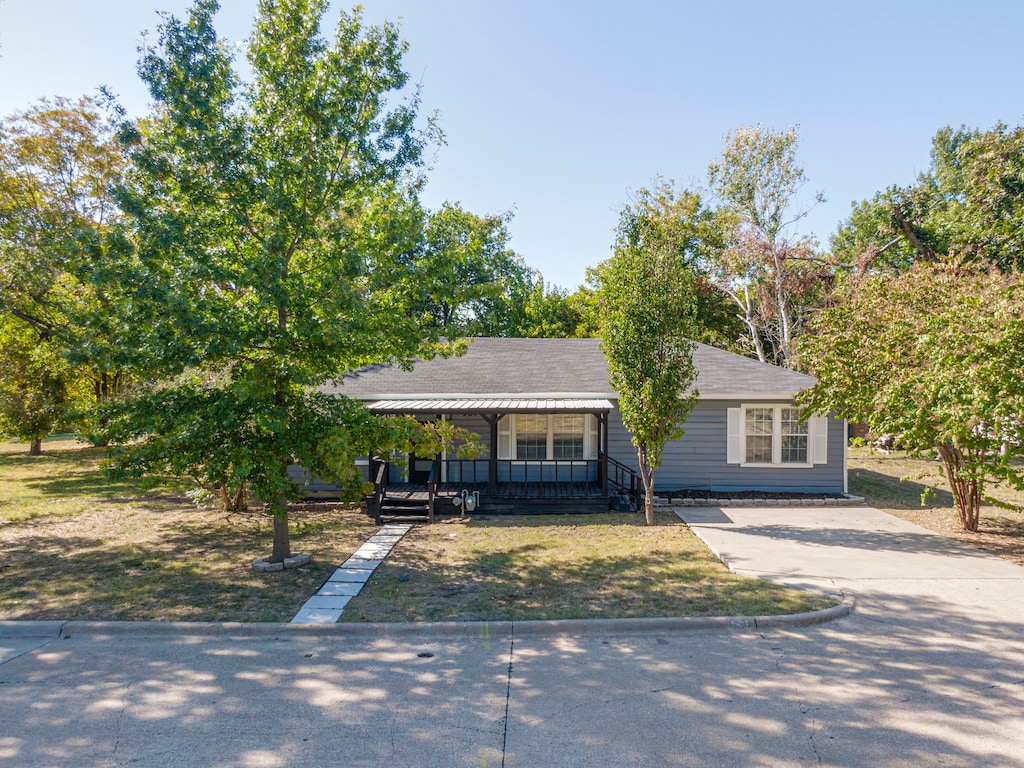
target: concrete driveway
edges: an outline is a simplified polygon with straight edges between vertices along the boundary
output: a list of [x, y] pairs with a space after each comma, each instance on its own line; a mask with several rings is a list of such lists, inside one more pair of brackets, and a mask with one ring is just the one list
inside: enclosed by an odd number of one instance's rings
[[851, 596], [857, 601], [857, 613], [884, 621], [933, 628], [963, 623], [1024, 624], [1024, 568], [869, 507], [777, 508], [758, 507], [748, 508], [683, 508], [679, 514], [697, 535], [735, 572], [802, 588]]
[[286, 626], [257, 637], [174, 632], [157, 635], [103, 632], [101, 627], [44, 644], [0, 665], [0, 765], [53, 766], [492, 766], [1024, 766], [1024, 570], [966, 549], [868, 509], [726, 509], [693, 526], [738, 567], [764, 576], [853, 593], [858, 604], [853, 616], [830, 624], [792, 629], [738, 627], [730, 630], [627, 630], [613, 624], [566, 632], [535, 632], [525, 625], [469, 625], [454, 633], [425, 628], [375, 635], [334, 626], [324, 632]]

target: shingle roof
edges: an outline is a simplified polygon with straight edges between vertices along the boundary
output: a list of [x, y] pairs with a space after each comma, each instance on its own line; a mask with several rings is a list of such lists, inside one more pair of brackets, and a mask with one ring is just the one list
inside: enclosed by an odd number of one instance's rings
[[[371, 366], [346, 375], [341, 386], [329, 384], [324, 391], [365, 399], [439, 399], [492, 397], [617, 398], [608, 381], [606, 362], [598, 339], [554, 339], [470, 338], [465, 356], [417, 361], [410, 372], [395, 366]], [[702, 398], [720, 398], [731, 395], [792, 395], [815, 384], [812, 377], [698, 343], [693, 354], [698, 376], [696, 384]]]

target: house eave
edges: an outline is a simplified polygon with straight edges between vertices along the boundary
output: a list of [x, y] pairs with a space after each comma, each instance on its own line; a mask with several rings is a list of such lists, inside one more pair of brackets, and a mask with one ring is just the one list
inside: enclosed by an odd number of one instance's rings
[[[456, 400], [522, 400], [535, 399], [558, 400], [613, 400], [619, 398], [615, 392], [504, 392], [487, 393], [477, 392], [411, 393], [380, 392], [382, 393], [361, 393], [348, 396], [362, 401], [401, 400], [443, 401]], [[345, 396], [344, 390], [339, 390], [337, 394]]]
[[795, 398], [799, 392], [804, 390], [796, 391], [772, 392], [733, 392], [729, 393], [723, 392], [715, 392], [706, 394], [701, 393], [699, 399], [709, 401], [778, 401], [780, 400], [789, 401]]
[[365, 402], [371, 412], [381, 414], [467, 414], [552, 413], [585, 413], [606, 414], [614, 408], [613, 403], [606, 398], [495, 398], [478, 396], [464, 399], [410, 399], [402, 397], [395, 397]]
[[[368, 394], [362, 393], [348, 396], [361, 401], [368, 402], [385, 400], [432, 401], [467, 400], [526, 400], [533, 399], [556, 400], [594, 400], [599, 399], [616, 401], [620, 398], [616, 392], [504, 393], [423, 393], [401, 394], [382, 392]], [[792, 400], [801, 390], [795, 391], [749, 392], [721, 392], [699, 393], [699, 399], [703, 401]], [[337, 394], [345, 396], [343, 390]]]

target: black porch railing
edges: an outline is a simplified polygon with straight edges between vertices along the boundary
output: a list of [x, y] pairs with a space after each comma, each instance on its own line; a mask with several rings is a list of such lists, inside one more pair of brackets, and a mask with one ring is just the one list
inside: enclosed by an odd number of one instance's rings
[[374, 490], [371, 496], [367, 500], [369, 511], [374, 517], [377, 524], [381, 524], [381, 511], [386, 493], [387, 485], [388, 466], [387, 462], [377, 457], [372, 457], [370, 464], [370, 476], [371, 480], [374, 484]]
[[642, 484], [639, 475], [627, 466], [610, 457], [607, 456], [609, 489], [617, 493], [627, 494], [633, 501], [637, 509], [640, 509], [641, 501]]
[[366, 499], [369, 510], [378, 521], [390, 514], [401, 513], [411, 517], [411, 510], [418, 500], [420, 513], [429, 521], [433, 523], [437, 501], [468, 490], [496, 500], [578, 500], [593, 504], [600, 500], [609, 500], [609, 494], [627, 493], [639, 505], [640, 485], [638, 476], [627, 467], [609, 458], [606, 466], [604, 456], [598, 459], [567, 459], [549, 460], [437, 458], [431, 462], [431, 470], [426, 482], [391, 482], [393, 466], [383, 459], [375, 456], [370, 463], [370, 477], [373, 482], [373, 491]]
[[[544, 460], [498, 459], [493, 461], [495, 471], [493, 481], [499, 485], [510, 483], [549, 483], [579, 485], [600, 483], [600, 461], [596, 459], [562, 459]], [[442, 485], [461, 484], [483, 485], [491, 483], [491, 461], [484, 459], [454, 459], [440, 459]]]

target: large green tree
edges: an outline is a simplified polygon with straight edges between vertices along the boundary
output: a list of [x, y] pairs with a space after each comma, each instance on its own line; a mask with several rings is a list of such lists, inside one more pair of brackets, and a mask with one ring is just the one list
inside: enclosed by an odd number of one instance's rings
[[1024, 267], [1024, 147], [1024, 127], [1009, 128], [1001, 124], [989, 130], [944, 127], [933, 137], [930, 168], [909, 188], [892, 187], [854, 206], [850, 216], [832, 237], [832, 250], [837, 260], [858, 270], [905, 269], [915, 261], [934, 261], [948, 257], [993, 265], [1004, 270]]
[[510, 215], [479, 216], [463, 209], [458, 203], [445, 203], [440, 209], [426, 215], [424, 239], [418, 265], [422, 278], [420, 286], [424, 297], [417, 308], [427, 315], [427, 321], [449, 338], [480, 335], [491, 336], [510, 336], [521, 323], [525, 306], [533, 286], [533, 273], [508, 245], [510, 235], [507, 228]]
[[830, 413], [866, 423], [874, 434], [889, 434], [913, 451], [936, 450], [942, 460], [964, 531], [977, 531], [985, 483], [996, 478], [1024, 488], [1020, 467], [1010, 460], [1021, 452], [1024, 435], [1024, 381], [1019, 372], [1024, 353], [1024, 288], [1019, 275], [942, 262], [917, 264], [901, 272], [877, 272], [852, 281], [838, 294], [832, 307], [817, 314], [810, 332], [799, 343], [800, 360], [817, 378], [817, 385], [801, 396], [802, 404], [815, 413]]
[[[273, 562], [290, 556], [287, 501], [300, 491], [286, 470], [295, 461], [328, 477], [341, 474], [356, 452], [389, 447], [394, 421], [370, 419], [351, 403], [328, 401], [316, 394], [317, 386], [365, 363], [404, 362], [448, 347], [432, 343], [418, 312], [414, 252], [421, 238], [414, 202], [427, 135], [417, 128], [417, 94], [401, 97], [408, 79], [400, 64], [405, 48], [394, 25], [365, 26], [358, 12], [342, 13], [330, 38], [320, 32], [328, 0], [261, 0], [248, 46], [248, 81], [238, 80], [230, 47], [219, 42], [212, 20], [219, 5], [213, 0], [197, 0], [185, 20], [164, 15], [156, 44], [143, 52], [138, 69], [156, 104], [149, 118], [125, 128], [122, 138], [131, 149], [132, 167], [118, 199], [128, 221], [117, 249], [120, 256], [99, 279], [121, 285], [121, 309], [134, 330], [125, 347], [160, 383], [117, 418], [118, 437], [134, 441], [120, 463], [126, 467], [174, 466], [175, 453], [187, 454], [181, 464], [211, 484], [245, 482], [274, 518]], [[168, 418], [155, 418], [152, 409], [166, 406]]]
[[42, 453], [42, 440], [67, 419], [74, 399], [74, 371], [64, 358], [57, 344], [41, 342], [37, 331], [13, 315], [0, 313], [0, 436], [18, 439], [29, 443], [31, 456]]
[[523, 306], [522, 315], [515, 335], [527, 338], [584, 338], [593, 336], [594, 332], [588, 332], [589, 306], [583, 297], [593, 295], [582, 286], [574, 295], [557, 286], [547, 287], [542, 279], [538, 279], [527, 297]]
[[664, 184], [654, 191], [638, 190], [635, 202], [625, 207], [621, 214], [613, 255], [599, 268], [598, 309], [602, 346], [608, 361], [610, 383], [618, 394], [623, 423], [632, 434], [646, 495], [645, 518], [648, 525], [654, 525], [654, 480], [666, 444], [682, 436], [684, 423], [697, 400], [692, 338], [699, 332], [699, 277], [693, 266], [703, 245], [712, 218], [695, 193], [677, 192]]
[[[20, 381], [21, 392], [32, 391], [34, 433], [43, 428], [42, 414], [61, 415], [72, 401], [72, 390], [81, 390], [84, 383], [97, 401], [116, 395], [126, 373], [112, 364], [109, 353], [111, 337], [115, 334], [104, 288], [91, 284], [91, 276], [103, 258], [102, 239], [119, 214], [111, 190], [123, 172], [124, 156], [113, 140], [115, 116], [104, 103], [92, 98], [73, 100], [59, 98], [43, 101], [0, 121], [0, 310], [7, 340], [21, 350], [5, 360], [6, 381]], [[59, 359], [65, 355], [73, 366]]]
[[[746, 327], [732, 302], [720, 289], [715, 265], [721, 263], [730, 237], [728, 217], [706, 205], [693, 193], [679, 190], [672, 181], [657, 176], [650, 188], [641, 188], [634, 193], [633, 200], [622, 212], [617, 233], [617, 248], [630, 244], [637, 248], [677, 249], [679, 261], [696, 278], [692, 288], [697, 320], [689, 330], [692, 340], [743, 353], [750, 353], [750, 347], [744, 340]], [[609, 262], [604, 262], [587, 271], [588, 284], [565, 298], [579, 314], [578, 334], [583, 337], [593, 330], [596, 305], [596, 293], [605, 281], [602, 273]]]

